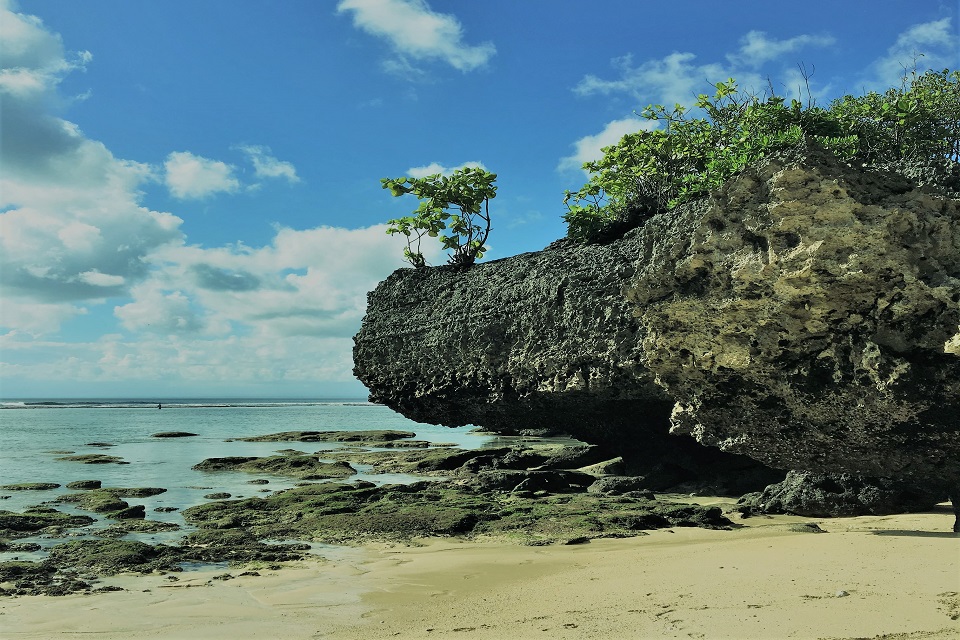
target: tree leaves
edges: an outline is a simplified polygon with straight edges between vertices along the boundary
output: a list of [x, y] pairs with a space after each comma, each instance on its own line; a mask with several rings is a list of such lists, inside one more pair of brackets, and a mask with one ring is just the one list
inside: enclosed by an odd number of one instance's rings
[[[426, 261], [420, 249], [421, 239], [425, 236], [438, 238], [444, 249], [452, 252], [449, 256], [449, 263], [467, 266], [472, 264], [488, 249], [484, 246], [491, 229], [489, 201], [496, 196], [496, 175], [478, 167], [465, 167], [455, 171], [449, 176], [437, 174], [421, 178], [404, 177], [393, 179], [385, 178], [381, 180], [382, 188], [389, 189], [394, 198], [411, 193], [421, 201], [413, 215], [388, 221], [387, 234], [404, 233], [409, 241], [404, 253], [405, 259], [417, 268], [426, 267]], [[448, 229], [453, 235], [440, 234]]]
[[695, 104], [703, 116], [694, 118], [685, 106], [648, 105], [640, 115], [657, 123], [659, 128], [625, 135], [617, 144], [604, 148], [603, 158], [583, 165], [592, 177], [578, 192], [567, 191], [563, 201], [569, 211], [563, 216], [568, 225], [568, 236], [581, 241], [596, 240], [631, 213], [643, 208], [645, 215], [632, 217], [640, 219], [668, 210], [717, 188], [746, 166], [760, 161], [770, 153], [800, 145], [805, 138], [812, 138], [843, 160], [866, 161], [946, 157], [960, 160], [960, 72], [945, 70], [905, 76], [902, 87], [858, 97], [846, 96], [832, 102], [828, 109], [817, 107], [811, 96], [806, 107], [798, 100], [770, 94], [764, 97], [741, 91], [733, 78], [714, 84], [714, 95], [700, 94]]

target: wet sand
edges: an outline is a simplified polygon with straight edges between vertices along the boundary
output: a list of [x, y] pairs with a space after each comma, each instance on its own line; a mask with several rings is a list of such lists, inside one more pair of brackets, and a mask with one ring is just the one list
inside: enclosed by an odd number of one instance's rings
[[[734, 532], [676, 528], [629, 539], [598, 540], [574, 546], [524, 547], [496, 541], [427, 540], [418, 546], [369, 546], [344, 552], [324, 562], [309, 562], [279, 570], [256, 569], [261, 575], [214, 579], [226, 573], [237, 577], [241, 569], [181, 573], [175, 583], [166, 576], [120, 576], [104, 582], [125, 587], [123, 592], [57, 597], [0, 598], [0, 638], [165, 638], [178, 639], [305, 638], [364, 639], [393, 638], [523, 639], [636, 638], [835, 638], [936, 639], [960, 638], [960, 537], [950, 532], [953, 517], [945, 504], [933, 513], [834, 519], [785, 517], [748, 519]], [[814, 522], [827, 533], [811, 533], [799, 524]]]

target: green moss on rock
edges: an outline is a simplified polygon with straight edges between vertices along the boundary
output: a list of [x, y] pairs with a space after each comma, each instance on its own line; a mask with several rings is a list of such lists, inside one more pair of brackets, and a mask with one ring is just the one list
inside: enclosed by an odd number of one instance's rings
[[348, 477], [356, 473], [355, 469], [346, 462], [326, 462], [319, 460], [316, 456], [302, 455], [281, 455], [266, 457], [235, 457], [209, 458], [194, 466], [194, 470], [207, 471], [242, 471], [250, 473], [264, 473], [292, 477], [303, 480], [316, 480]]

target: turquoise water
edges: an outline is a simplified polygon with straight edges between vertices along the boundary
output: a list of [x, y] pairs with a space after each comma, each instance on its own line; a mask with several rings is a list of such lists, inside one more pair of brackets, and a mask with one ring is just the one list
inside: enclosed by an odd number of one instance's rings
[[[156, 534], [132, 534], [126, 537], [155, 543], [178, 539], [188, 530], [179, 510], [209, 501], [202, 496], [216, 492], [228, 492], [234, 498], [262, 495], [293, 486], [297, 480], [264, 474], [253, 475], [240, 472], [200, 472], [191, 467], [209, 457], [274, 455], [280, 449], [295, 449], [309, 453], [341, 447], [336, 443], [269, 442], [253, 443], [226, 440], [286, 431], [396, 429], [416, 432], [416, 439], [455, 444], [464, 448], [481, 448], [495, 444], [496, 439], [470, 432], [470, 427], [450, 428], [413, 422], [387, 408], [361, 401], [263, 400], [206, 400], [162, 400], [162, 409], [157, 409], [158, 401], [78, 400], [8, 401], [0, 403], [0, 485], [33, 482], [59, 483], [59, 489], [39, 491], [0, 490], [0, 510], [16, 511], [50, 502], [70, 491], [64, 485], [77, 480], [101, 480], [103, 487], [162, 487], [168, 491], [153, 497], [125, 499], [131, 504], [144, 504], [148, 519], [173, 522], [184, 527], [181, 531]], [[56, 459], [66, 453], [116, 455], [129, 464], [90, 464]], [[413, 476], [368, 474], [369, 467], [354, 465], [361, 472], [352, 478], [381, 483], [412, 481]], [[185, 438], [153, 438], [152, 433], [182, 430], [199, 435]], [[29, 538], [25, 540], [49, 547], [64, 539]], [[96, 514], [75, 510], [70, 505], [49, 504], [59, 510], [100, 517]], [[80, 535], [111, 523], [100, 518], [94, 526], [75, 530]], [[26, 559], [31, 553], [0, 553], [0, 562], [14, 556]], [[248, 482], [256, 477], [270, 481], [265, 485], [253, 485]], [[155, 508], [174, 507], [178, 511], [156, 512]]]

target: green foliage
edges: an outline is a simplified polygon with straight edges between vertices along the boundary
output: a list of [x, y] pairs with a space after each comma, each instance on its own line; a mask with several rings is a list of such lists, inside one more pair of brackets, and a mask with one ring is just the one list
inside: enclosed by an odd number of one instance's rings
[[582, 241], [596, 241], [625, 220], [638, 221], [704, 195], [718, 187], [747, 166], [758, 162], [771, 153], [798, 146], [805, 139], [814, 139], [842, 160], [866, 162], [960, 156], [960, 72], [946, 70], [905, 77], [903, 85], [880, 94], [872, 92], [860, 97], [847, 96], [833, 102], [827, 110], [816, 106], [812, 98], [805, 104], [795, 99], [789, 102], [771, 91], [765, 98], [739, 90], [734, 78], [714, 84], [714, 95], [699, 94], [696, 104], [698, 118], [682, 105], [651, 105], [644, 109], [641, 116], [656, 123], [658, 128], [627, 134], [615, 145], [605, 148], [602, 159], [584, 164], [592, 179], [578, 191], [564, 194], [569, 237]]
[[882, 94], [871, 92], [863, 96], [846, 96], [833, 102], [830, 111], [842, 130], [855, 139], [854, 156], [867, 162], [916, 158], [929, 158], [946, 157], [960, 161], [960, 71], [945, 70], [938, 72], [929, 71], [921, 75], [914, 73], [905, 78], [901, 88], [890, 88]]
[[382, 186], [396, 197], [413, 193], [420, 201], [420, 206], [409, 216], [390, 220], [387, 233], [393, 235], [401, 232], [408, 240], [403, 256], [416, 268], [426, 267], [426, 261], [420, 249], [424, 236], [438, 238], [445, 250], [452, 251], [449, 257], [450, 264], [470, 266], [488, 250], [485, 244], [491, 229], [489, 201], [496, 196], [496, 175], [478, 167], [456, 169], [449, 177], [438, 174], [420, 178], [381, 179]]

